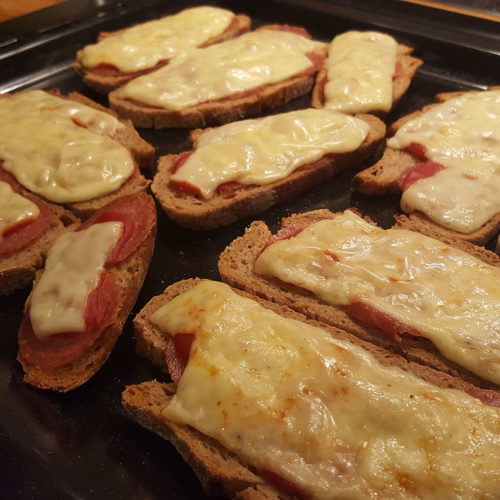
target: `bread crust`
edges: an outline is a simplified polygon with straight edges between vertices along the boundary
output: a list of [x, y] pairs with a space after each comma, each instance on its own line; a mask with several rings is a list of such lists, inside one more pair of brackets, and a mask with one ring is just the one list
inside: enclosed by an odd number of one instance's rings
[[[405, 335], [400, 342], [375, 327], [368, 326], [348, 316], [344, 308], [330, 305], [322, 301], [312, 293], [276, 279], [268, 279], [256, 274], [253, 270], [255, 260], [272, 235], [266, 224], [261, 221], [254, 221], [247, 229], [244, 235], [234, 240], [221, 254], [218, 265], [219, 272], [223, 281], [234, 287], [287, 306], [323, 323], [342, 329], [365, 341], [375, 344], [391, 352], [402, 356], [408, 360], [461, 379], [480, 388], [498, 390], [496, 384], [485, 380], [444, 357], [427, 338]], [[467, 251], [491, 265], [500, 266], [500, 258], [492, 252], [450, 236], [446, 243], [462, 250]], [[303, 214], [296, 214], [282, 220], [282, 228], [306, 221], [311, 222], [334, 217], [335, 214], [327, 210], [319, 210]], [[396, 226], [414, 230], [419, 228], [407, 222], [405, 218], [399, 218]]]
[[[355, 191], [367, 195], [400, 194], [401, 190], [398, 184], [398, 180], [405, 170], [422, 162], [408, 152], [387, 147], [379, 161], [370, 167], [358, 173], [353, 179], [352, 186]], [[500, 231], [500, 213], [493, 217], [479, 228], [469, 233], [462, 233], [445, 228], [432, 221], [423, 213], [417, 211], [409, 214], [409, 218], [419, 225], [434, 226], [435, 234], [449, 235], [479, 245], [485, 245]], [[443, 93], [436, 95], [436, 103], [426, 105], [421, 109], [399, 119], [388, 128], [388, 137], [393, 136], [404, 124], [445, 101], [471, 92], [458, 92]]]
[[[370, 131], [363, 143], [355, 152], [339, 154], [330, 154], [311, 164], [301, 166], [285, 178], [264, 186], [253, 185], [243, 186], [233, 193], [227, 194], [215, 194], [212, 198], [207, 200], [179, 192], [169, 186], [172, 167], [181, 155], [170, 155], [159, 158], [158, 169], [151, 187], [154, 194], [166, 214], [180, 225], [199, 230], [208, 230], [228, 225], [238, 220], [263, 211], [278, 203], [285, 201], [312, 187], [330, 179], [338, 173], [357, 166], [373, 157], [384, 139], [386, 126], [377, 118], [372, 115], [360, 114], [355, 116], [370, 124]], [[197, 130], [192, 133], [192, 140], [196, 141], [202, 131]]]
[[[290, 497], [278, 491], [255, 473], [250, 465], [246, 464], [218, 443], [190, 427], [173, 423], [160, 413], [166, 407], [175, 391], [175, 385], [153, 381], [127, 387], [122, 395], [122, 404], [130, 417], [144, 427], [156, 433], [173, 444], [193, 470], [208, 493], [218, 495], [223, 494], [229, 498], [254, 499], [273, 499]], [[352, 334], [306, 317], [301, 313], [284, 306], [234, 288], [235, 293], [251, 298], [277, 313], [327, 330], [333, 337], [351, 342], [368, 350], [381, 363], [386, 366], [396, 366], [442, 388], [452, 388], [468, 392], [474, 391], [475, 387], [461, 379], [432, 369], [404, 358], [398, 354], [390, 352], [369, 342], [364, 341]], [[186, 291], [202, 280], [196, 279], [189, 279], [171, 285], [162, 294], [151, 299], [135, 318], [134, 323], [138, 354], [151, 360], [154, 364], [167, 371], [165, 359], [165, 346], [169, 339], [148, 319], [152, 313], [178, 295]]]
[[[131, 73], [122, 73], [118, 75], [108, 76], [101, 76], [97, 74], [90, 69], [83, 67], [77, 59], [73, 64], [73, 68], [82, 78], [84, 84], [101, 94], [106, 95], [113, 90], [127, 83], [137, 77], [151, 72], [161, 68], [169, 62], [168, 60], [161, 61], [154, 67]], [[201, 45], [200, 48], [202, 48], [231, 39], [250, 30], [251, 24], [251, 19], [245, 15], [239, 14], [235, 16], [235, 23], [231, 25], [224, 32]], [[100, 33], [98, 37], [98, 42], [110, 36], [115, 36], [127, 30], [123, 29], [113, 32], [108, 32]], [[77, 57], [82, 51], [77, 52]]]
[[[397, 49], [396, 64], [399, 69], [392, 82], [392, 103], [391, 110], [386, 112], [381, 110], [371, 110], [370, 113], [379, 117], [383, 117], [394, 108], [408, 89], [415, 74], [418, 69], [424, 62], [420, 59], [412, 56], [413, 48], [407, 46], [399, 43]], [[327, 76], [327, 71], [325, 67], [318, 72], [312, 94], [312, 107], [317, 108], [324, 108], [324, 101], [322, 97], [322, 82]]]
[[[176, 127], [193, 128], [202, 128], [212, 125], [218, 125], [241, 119], [260, 115], [265, 111], [285, 104], [307, 93], [312, 89], [314, 82], [314, 74], [309, 75], [298, 75], [282, 82], [261, 86], [253, 92], [247, 92], [217, 101], [210, 101], [186, 108], [182, 110], [170, 110], [163, 108], [155, 107], [125, 99], [118, 98], [117, 91], [110, 92], [109, 97], [110, 106], [123, 118], [130, 119], [136, 127], [151, 128], [159, 129]], [[278, 25], [262, 26], [257, 31], [265, 29], [278, 29]], [[317, 55], [325, 56], [327, 48], [325, 43], [324, 49]]]
[[[116, 321], [106, 328], [91, 347], [76, 360], [51, 370], [41, 369], [24, 358], [19, 351], [17, 358], [25, 372], [24, 381], [36, 387], [61, 392], [66, 392], [72, 390], [86, 382], [98, 371], [108, 358], [123, 328], [125, 322], [136, 300], [145, 278], [154, 249], [157, 229], [155, 218], [152, 230], [134, 252], [124, 260], [106, 270], [111, 276], [119, 289], [118, 307]], [[144, 193], [140, 195], [148, 198], [148, 203], [156, 214], [153, 199]], [[29, 308], [31, 294], [25, 305], [25, 316]]]
[[51, 220], [49, 228], [39, 237], [32, 241], [20, 250], [0, 258], [0, 295], [6, 295], [11, 293], [16, 290], [30, 286], [34, 279], [36, 271], [40, 269], [43, 265], [48, 251], [52, 244], [61, 234], [76, 229], [80, 223], [79, 219], [73, 215], [73, 213], [60, 206], [47, 202], [45, 204], [49, 210], [51, 215]]

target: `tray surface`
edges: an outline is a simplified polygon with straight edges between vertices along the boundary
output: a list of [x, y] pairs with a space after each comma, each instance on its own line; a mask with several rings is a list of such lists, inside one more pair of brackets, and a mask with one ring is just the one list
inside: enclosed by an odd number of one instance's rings
[[[159, 225], [155, 252], [146, 281], [120, 339], [105, 366], [85, 385], [65, 395], [37, 390], [22, 382], [22, 371], [15, 359], [17, 352], [17, 330], [28, 291], [21, 291], [7, 297], [0, 297], [0, 322], [3, 328], [0, 344], [0, 498], [86, 498], [205, 499], [205, 494], [192, 472], [172, 446], [128, 419], [120, 405], [121, 392], [126, 385], [153, 379], [165, 380], [163, 374], [135, 355], [131, 319], [149, 299], [173, 282], [190, 277], [218, 279], [216, 264], [220, 253], [234, 238], [242, 234], [250, 219], [243, 220], [228, 227], [208, 232], [196, 232], [176, 226], [158, 209]], [[424, 23], [430, 12], [421, 6], [385, 1], [284, 1], [276, 0], [242, 5], [237, 2], [205, 2], [250, 15], [254, 26], [270, 23], [292, 24], [304, 26], [317, 39], [329, 41], [338, 33], [351, 29], [376, 29], [390, 33], [400, 41], [415, 48], [415, 55], [425, 60], [409, 90], [393, 113], [385, 119], [388, 124], [429, 102], [439, 92], [485, 88], [499, 83], [500, 47], [497, 24], [442, 11]], [[70, 67], [77, 49], [94, 41], [99, 31], [116, 29], [178, 11], [187, 6], [202, 3], [146, 0], [134, 6], [114, 1], [97, 2], [71, 1], [29, 16], [0, 25], [1, 92], [33, 88], [60, 88], [63, 93], [78, 91], [104, 104], [106, 100], [85, 87]], [[280, 219], [292, 213], [322, 208], [341, 210], [354, 206], [386, 228], [392, 224], [392, 215], [400, 212], [398, 195], [370, 199], [350, 192], [350, 183], [355, 172], [349, 171], [289, 202], [275, 207], [255, 217], [264, 220], [274, 229], [278, 228]], [[139, 130], [142, 136], [156, 146], [158, 155], [189, 150], [187, 130]], [[310, 106], [309, 94], [275, 111], [280, 112]]]

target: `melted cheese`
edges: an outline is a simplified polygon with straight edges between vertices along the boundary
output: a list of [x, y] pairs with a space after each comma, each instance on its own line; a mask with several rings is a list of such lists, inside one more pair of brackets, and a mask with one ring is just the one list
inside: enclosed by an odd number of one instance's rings
[[97, 287], [107, 256], [122, 234], [123, 222], [106, 222], [93, 225], [84, 230], [65, 234], [58, 238], [48, 253], [44, 271], [32, 293], [29, 313], [34, 333], [38, 338], [43, 339], [57, 333], [85, 331], [84, 313], [89, 294]]
[[500, 212], [500, 171], [492, 176], [479, 173], [470, 174], [458, 168], [446, 168], [430, 177], [424, 178], [414, 183], [402, 193], [401, 208], [408, 213], [417, 210], [426, 214], [432, 220], [440, 225], [462, 233], [469, 233], [479, 228]]
[[279, 315], [251, 300], [235, 294], [226, 284], [203, 282], [174, 299], [153, 314], [151, 320], [169, 334], [192, 332], [195, 336], [189, 361], [172, 400], [163, 411], [164, 416], [178, 423], [190, 425], [219, 442], [259, 470], [270, 470], [290, 481], [314, 498], [324, 499], [337, 498], [494, 498], [500, 489], [500, 412], [459, 391], [439, 388], [395, 367], [382, 366], [371, 354], [357, 346], [331, 337], [326, 331]]
[[2, 235], [12, 227], [35, 219], [39, 216], [40, 211], [37, 205], [28, 199], [14, 192], [9, 184], [0, 181], [0, 239], [1, 241]]
[[0, 97], [0, 158], [4, 160], [3, 168], [12, 173], [24, 187], [54, 202], [65, 203], [84, 201], [110, 193], [118, 189], [133, 172], [134, 164], [130, 152], [123, 146], [109, 137], [124, 127], [114, 116], [66, 99], [53, 96], [42, 91], [29, 91]]
[[[498, 194], [500, 190], [500, 90], [467, 94], [435, 106], [420, 116], [404, 124], [388, 142], [389, 148], [402, 149], [413, 143], [424, 145], [427, 159], [461, 172], [456, 174], [450, 172], [433, 176], [425, 181], [419, 181], [411, 188], [414, 194], [408, 195], [403, 208], [407, 211], [423, 209], [428, 217], [445, 226], [460, 232], [470, 232], [478, 228], [490, 217], [498, 213]], [[474, 184], [465, 180], [460, 187], [458, 181], [462, 172], [468, 176], [479, 177], [482, 181]], [[463, 202], [451, 192], [448, 182], [453, 182], [454, 188], [464, 195]], [[445, 198], [441, 203], [433, 199], [436, 192], [443, 193]], [[456, 201], [461, 205], [451, 213], [449, 209]], [[431, 183], [436, 185], [432, 188], [428, 187]], [[465, 216], [467, 221], [461, 220]]]
[[[500, 269], [489, 265], [466, 253], [415, 232], [395, 229], [384, 230], [368, 223], [351, 212], [313, 224], [292, 238], [275, 242], [262, 252], [255, 264], [255, 271], [259, 274], [275, 277], [311, 291], [324, 301], [337, 306], [361, 301], [413, 328], [431, 340], [444, 356], [484, 378], [500, 385]], [[336, 255], [337, 262], [329, 253]]]
[[79, 62], [86, 68], [92, 68], [102, 64], [111, 64], [124, 73], [134, 72], [153, 67], [159, 62], [169, 60], [190, 48], [202, 45], [213, 38], [223, 33], [231, 23], [235, 15], [228, 10], [207, 6], [204, 6], [185, 10], [179, 13], [132, 27], [112, 36], [108, 36], [97, 44], [86, 46], [78, 55]]
[[306, 54], [321, 50], [324, 44], [310, 40], [294, 33], [272, 30], [262, 30], [243, 35], [234, 39], [202, 49], [194, 49], [184, 57], [179, 57], [163, 68], [133, 80], [117, 91], [117, 97], [171, 110], [181, 110], [204, 102], [217, 100], [257, 88], [263, 85], [277, 83], [288, 79], [311, 68], [313, 64]]
[[307, 109], [272, 116], [260, 119], [237, 122], [213, 129], [200, 137], [196, 148], [179, 170], [170, 177], [175, 181], [186, 182], [198, 188], [204, 198], [211, 198], [219, 185], [229, 181], [236, 181], [243, 184], [251, 184], [264, 185], [284, 178], [301, 165], [312, 163], [331, 153], [342, 153], [356, 150], [364, 140], [369, 130], [369, 125], [362, 120], [326, 110]]
[[327, 82], [324, 89], [325, 106], [338, 111], [351, 113], [368, 112], [377, 110], [388, 111], [392, 108], [393, 98], [392, 80], [395, 72], [397, 51], [397, 44], [393, 38], [383, 33], [350, 31], [335, 37], [331, 43], [326, 64], [327, 74]]

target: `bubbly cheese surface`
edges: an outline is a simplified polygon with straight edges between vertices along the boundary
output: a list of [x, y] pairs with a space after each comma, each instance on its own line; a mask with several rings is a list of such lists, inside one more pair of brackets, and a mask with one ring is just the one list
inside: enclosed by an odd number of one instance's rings
[[[387, 143], [390, 148], [402, 149], [414, 143], [424, 146], [427, 159], [454, 169], [466, 176], [480, 178], [482, 182], [474, 183], [463, 181], [463, 185], [458, 186], [459, 174], [441, 173], [426, 180], [417, 181], [412, 187], [412, 200], [418, 200], [418, 205], [410, 200], [405, 201], [404, 209], [408, 211], [425, 208], [426, 215], [444, 226], [460, 232], [470, 232], [480, 227], [488, 216], [492, 216], [498, 213], [498, 194], [500, 190], [500, 90], [493, 90], [462, 95], [435, 106], [420, 116], [403, 125]], [[458, 197], [458, 192], [464, 195], [463, 207], [459, 207], [451, 214], [448, 208], [456, 201], [462, 204]], [[445, 197], [441, 203], [433, 199], [436, 192], [442, 193]], [[452, 194], [451, 184], [458, 190], [457, 195]], [[429, 188], [429, 183], [435, 183], [435, 187]]]
[[335, 37], [331, 43], [326, 63], [327, 77], [327, 82], [324, 88], [325, 106], [338, 111], [350, 113], [367, 112], [378, 110], [388, 111], [392, 108], [393, 96], [392, 82], [396, 67], [397, 45], [396, 41], [388, 35], [376, 32], [368, 32], [350, 31]]
[[49, 200], [59, 203], [66, 203], [84, 201], [110, 193], [118, 189], [133, 172], [134, 164], [130, 151], [110, 137], [125, 126], [113, 116], [67, 99], [56, 97], [42, 91], [33, 90], [10, 95], [0, 96], [0, 159], [4, 160], [3, 168], [12, 173], [23, 186]]
[[39, 216], [40, 211], [37, 205], [30, 200], [14, 192], [8, 183], [0, 181], [0, 240], [2, 239], [2, 235], [13, 226], [34, 220]]
[[459, 391], [439, 388], [395, 367], [382, 366], [370, 353], [348, 342], [333, 338], [324, 330], [278, 315], [254, 301], [235, 294], [226, 284], [203, 282], [162, 307], [151, 317], [152, 321], [171, 335], [189, 332], [195, 336], [189, 360], [174, 397], [162, 412], [168, 419], [191, 426], [214, 438], [257, 469], [271, 471], [290, 481], [312, 498], [390, 498], [394, 499], [427, 498], [494, 498], [500, 487], [500, 412]]
[[87, 46], [79, 53], [78, 60], [85, 68], [92, 68], [102, 64], [111, 64], [124, 73], [134, 72], [153, 67], [161, 61], [169, 60], [192, 47], [198, 47], [213, 38], [223, 33], [233, 20], [234, 14], [228, 10], [207, 6], [203, 6], [184, 10], [177, 14], [148, 22], [126, 29], [118, 34], [106, 37], [99, 43]]
[[326, 110], [306, 109], [257, 119], [235, 122], [211, 130], [201, 135], [196, 148], [179, 170], [170, 176], [173, 181], [186, 182], [198, 188], [204, 198], [211, 198], [218, 186], [226, 182], [235, 181], [244, 184], [264, 185], [284, 178], [300, 166], [315, 162], [330, 153], [342, 153], [357, 150], [367, 135], [370, 126], [362, 120]]
[[314, 65], [306, 55], [323, 49], [324, 44], [293, 33], [274, 30], [261, 30], [243, 35], [234, 39], [202, 49], [194, 49], [183, 57], [179, 57], [166, 66], [146, 75], [136, 78], [117, 91], [117, 96], [122, 99], [128, 99], [153, 106], [174, 110], [181, 110], [204, 102], [217, 100], [247, 91], [268, 84], [284, 81], [307, 70]]
[[108, 255], [122, 234], [123, 222], [106, 222], [92, 225], [84, 230], [65, 234], [59, 237], [49, 251], [43, 272], [40, 279], [32, 293], [29, 313], [33, 331], [40, 340], [57, 333], [74, 332], [85, 332], [85, 324], [84, 315], [88, 296], [98, 285]]
[[294, 237], [276, 242], [265, 249], [255, 262], [255, 271], [259, 274], [275, 277], [311, 291], [327, 303], [338, 305], [348, 305], [355, 302], [362, 302], [415, 329], [433, 342], [438, 350], [447, 358], [488, 380], [500, 384], [500, 268], [489, 265], [466, 253], [448, 246], [438, 241], [415, 232], [404, 230], [384, 230], [370, 224], [348, 210], [342, 215], [310, 225]]

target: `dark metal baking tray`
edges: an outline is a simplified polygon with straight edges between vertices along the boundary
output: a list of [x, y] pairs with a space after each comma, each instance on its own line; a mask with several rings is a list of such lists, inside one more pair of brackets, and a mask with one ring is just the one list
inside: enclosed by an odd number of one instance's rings
[[[22, 291], [0, 299], [0, 441], [0, 497], [12, 499], [112, 499], [135, 498], [204, 499], [205, 495], [194, 475], [172, 446], [129, 420], [120, 407], [121, 392], [126, 385], [166, 377], [147, 362], [136, 357], [130, 319], [108, 362], [88, 383], [68, 394], [58, 394], [37, 390], [23, 383], [21, 369], [15, 359], [17, 350], [16, 333], [28, 291]], [[78, 91], [105, 104], [104, 99], [83, 86], [70, 67], [77, 49], [94, 41], [99, 31], [112, 30], [180, 10], [186, 6], [211, 3], [251, 15], [254, 26], [270, 23], [285, 23], [305, 26], [315, 38], [328, 41], [338, 33], [351, 29], [378, 29], [390, 33], [403, 43], [414, 46], [416, 55], [425, 61], [398, 107], [387, 119], [387, 123], [430, 102], [436, 93], [455, 90], [480, 89], [500, 83], [500, 24], [391, 0], [339, 1], [275, 0], [243, 3], [232, 1], [209, 2], [145, 0], [141, 2], [70, 0], [64, 3], [0, 25], [0, 92], [34, 88], [60, 88], [63, 92]], [[219, 254], [235, 237], [242, 234], [250, 218], [215, 231], [197, 232], [178, 227], [159, 211], [159, 229], [155, 253], [146, 281], [130, 318], [151, 298], [173, 282], [189, 277], [218, 278], [216, 265]], [[354, 172], [348, 172], [296, 198], [258, 215], [276, 229], [282, 216], [323, 207], [339, 211], [352, 205], [387, 228], [391, 224], [392, 215], [399, 211], [398, 197], [367, 198], [351, 193], [350, 184]], [[189, 149], [186, 130], [141, 131], [142, 136], [155, 145], [159, 155]], [[282, 111], [309, 106], [310, 95], [277, 110]]]

